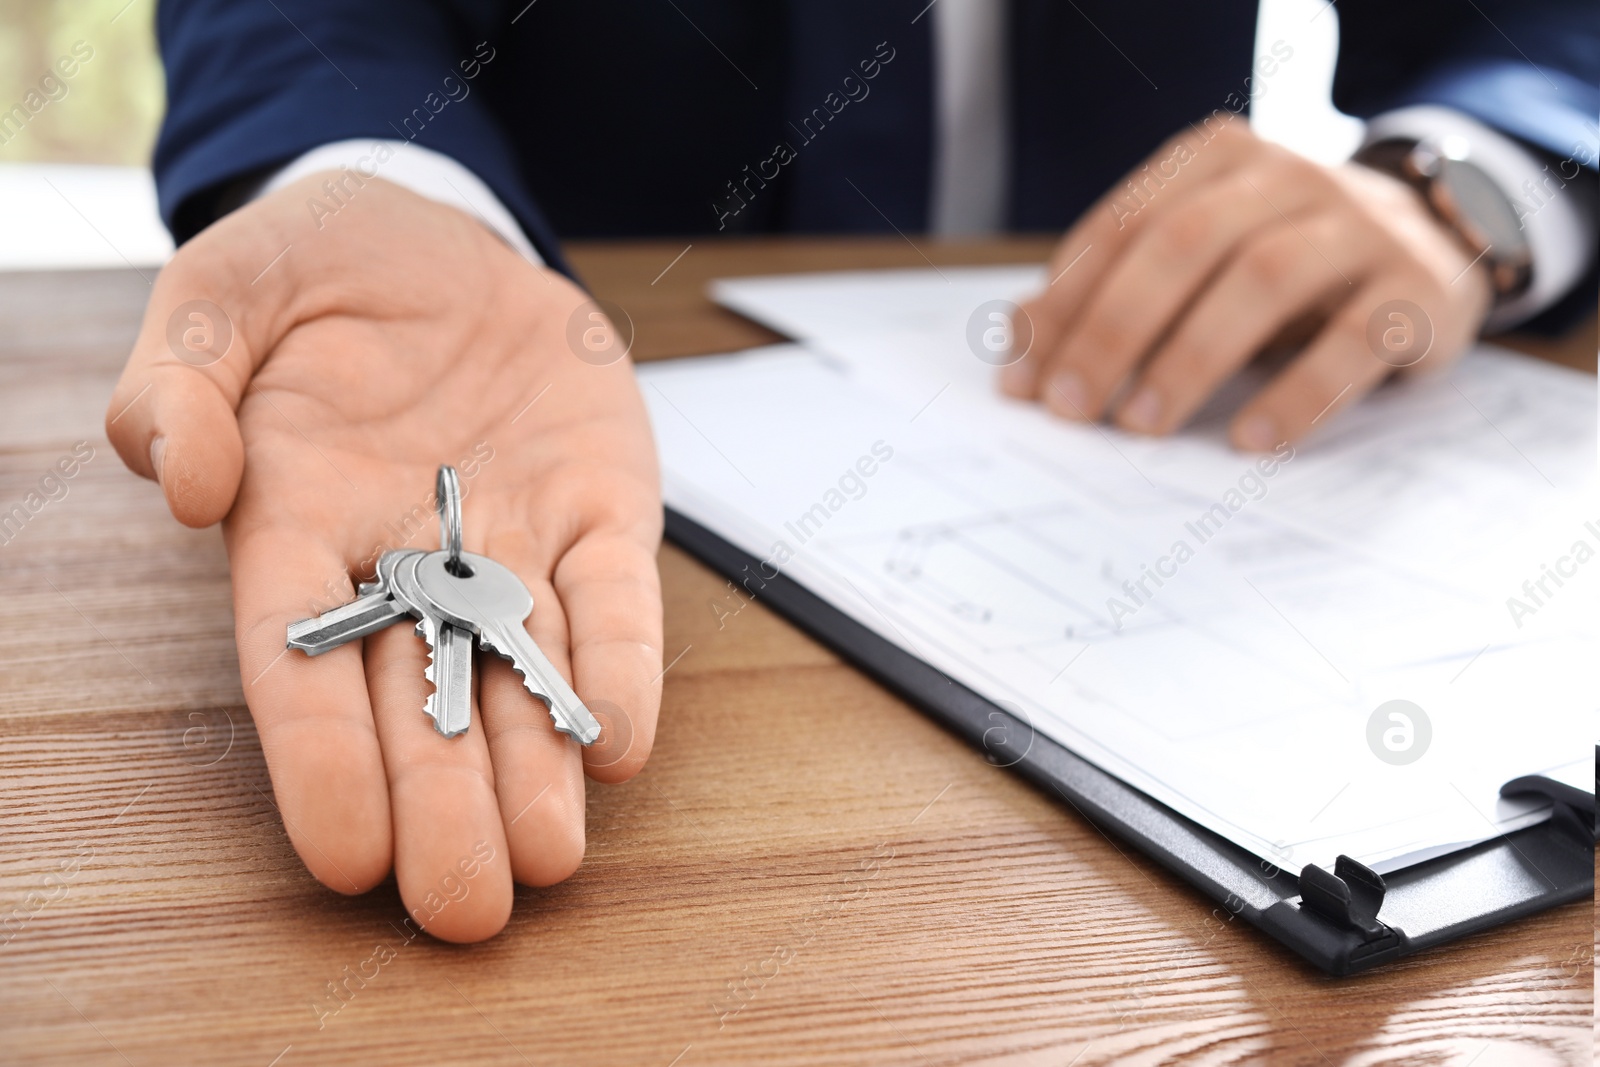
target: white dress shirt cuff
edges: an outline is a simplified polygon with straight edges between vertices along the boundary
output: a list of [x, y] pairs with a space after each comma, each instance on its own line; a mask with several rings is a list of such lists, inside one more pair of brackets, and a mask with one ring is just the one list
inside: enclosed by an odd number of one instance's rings
[[[1532, 258], [1532, 279], [1527, 291], [1494, 309], [1484, 326], [1485, 334], [1505, 330], [1540, 313], [1563, 297], [1586, 272], [1595, 253], [1597, 223], [1588, 204], [1565, 188], [1575, 175], [1562, 175], [1514, 140], [1463, 113], [1446, 107], [1426, 105], [1403, 108], [1377, 116], [1368, 123], [1364, 143], [1393, 138], [1417, 138], [1461, 135], [1471, 144], [1471, 161], [1479, 166], [1512, 202], [1526, 233]], [[1577, 177], [1592, 180], [1590, 172], [1579, 169]]]
[[[545, 263], [508, 209], [478, 176], [453, 158], [411, 142], [396, 140], [348, 140], [324, 144], [305, 153], [264, 180], [246, 199], [254, 199], [316, 172], [349, 170], [364, 180], [379, 176], [424, 197], [457, 208], [473, 216], [528, 261], [538, 266]], [[338, 199], [330, 197], [324, 208], [331, 211], [338, 206]]]

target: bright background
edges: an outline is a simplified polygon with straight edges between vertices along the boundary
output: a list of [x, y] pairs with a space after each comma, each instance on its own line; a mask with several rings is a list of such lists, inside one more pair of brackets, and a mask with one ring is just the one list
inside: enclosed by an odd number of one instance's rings
[[[160, 265], [171, 254], [172, 242], [156, 216], [154, 190], [147, 166], [164, 103], [164, 84], [152, 30], [156, 0], [0, 0], [0, 112], [10, 110], [80, 40], [95, 52], [67, 84], [67, 95], [48, 104], [0, 149], [0, 270]], [[1337, 14], [1328, 0], [1261, 0], [1256, 54], [1280, 39], [1294, 47], [1294, 58], [1267, 81], [1267, 91], [1254, 102], [1252, 123], [1260, 133], [1321, 161], [1334, 162], [1347, 156], [1359, 139], [1360, 123], [1334, 111], [1328, 98], [1337, 39]]]

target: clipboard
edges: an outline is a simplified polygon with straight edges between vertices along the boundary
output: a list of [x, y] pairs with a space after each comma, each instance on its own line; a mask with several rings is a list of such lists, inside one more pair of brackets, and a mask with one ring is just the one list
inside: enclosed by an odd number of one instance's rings
[[[1536, 795], [1554, 805], [1551, 819], [1381, 876], [1344, 855], [1331, 871], [1309, 864], [1297, 873], [1284, 870], [1180, 814], [1072, 752], [1025, 722], [859, 623], [782, 573], [766, 581], [760, 596], [768, 606], [840, 656], [986, 754], [991, 762], [1015, 771], [1104, 832], [1133, 847], [1213, 901], [1330, 975], [1346, 977], [1488, 928], [1594, 895], [1595, 796], [1564, 783], [1531, 775], [1504, 784], [1501, 796]], [[672, 508], [665, 509], [666, 538], [730, 580], [762, 562]]]

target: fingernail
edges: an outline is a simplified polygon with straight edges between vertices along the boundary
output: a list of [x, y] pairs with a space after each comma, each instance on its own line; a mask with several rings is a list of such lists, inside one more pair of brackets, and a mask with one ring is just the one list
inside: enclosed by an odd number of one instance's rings
[[166, 441], [164, 436], [157, 436], [151, 441], [149, 453], [152, 467], [158, 484], [162, 481], [163, 464], [166, 447]]
[[1141, 432], [1153, 432], [1159, 423], [1162, 407], [1161, 396], [1153, 387], [1145, 386], [1137, 390], [1133, 397], [1125, 404], [1119, 413], [1119, 419], [1124, 425]]
[[1258, 414], [1247, 417], [1240, 423], [1236, 436], [1238, 443], [1245, 449], [1255, 451], [1267, 451], [1272, 449], [1281, 439], [1275, 422], [1268, 416]]
[[1087, 391], [1082, 379], [1076, 372], [1064, 371], [1059, 373], [1052, 379], [1048, 401], [1050, 407], [1059, 414], [1078, 419], [1087, 419], [1088, 398]]

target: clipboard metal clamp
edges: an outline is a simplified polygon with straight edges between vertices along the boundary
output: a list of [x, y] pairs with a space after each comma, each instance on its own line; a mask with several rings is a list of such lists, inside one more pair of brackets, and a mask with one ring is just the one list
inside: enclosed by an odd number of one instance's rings
[[1300, 873], [1301, 907], [1345, 932], [1359, 936], [1360, 942], [1351, 953], [1351, 958], [1367, 956], [1398, 948], [1404, 939], [1401, 932], [1378, 919], [1387, 888], [1383, 878], [1364, 865], [1345, 855], [1339, 855], [1332, 874], [1315, 864], [1307, 864]]

